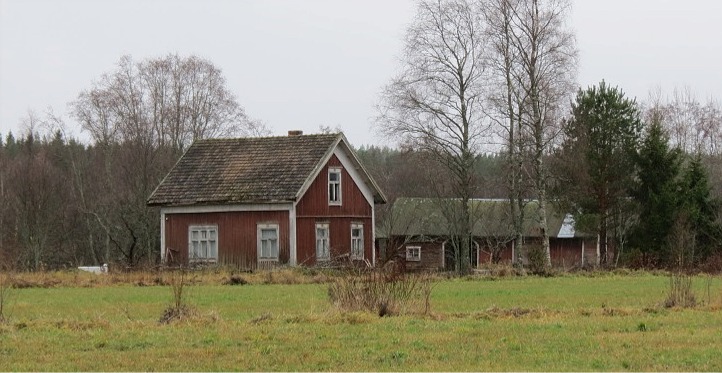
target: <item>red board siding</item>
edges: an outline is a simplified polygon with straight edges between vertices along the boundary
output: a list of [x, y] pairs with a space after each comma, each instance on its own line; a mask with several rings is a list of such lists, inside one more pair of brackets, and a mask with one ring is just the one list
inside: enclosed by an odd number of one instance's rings
[[[296, 207], [297, 223], [296, 233], [297, 241], [297, 260], [300, 265], [311, 266], [316, 265], [315, 243], [316, 245], [315, 228], [317, 223], [329, 223], [331, 257], [336, 258], [350, 253], [351, 239], [351, 224], [358, 223], [363, 224], [364, 234], [364, 259], [371, 261], [373, 244], [372, 233], [372, 208], [345, 168], [334, 154], [298, 202]], [[341, 178], [341, 205], [329, 205], [328, 196], [328, 167], [342, 167]]]
[[[404, 270], [409, 272], [427, 270], [435, 271], [438, 270], [443, 270], [444, 265], [443, 258], [443, 246], [441, 242], [412, 242], [407, 243], [398, 249], [397, 256], [397, 262], [403, 266]], [[421, 261], [410, 261], [406, 260], [406, 248], [410, 246], [416, 246], [421, 248]]]
[[[371, 218], [371, 206], [365, 198], [347, 171], [342, 166], [337, 157], [334, 154], [329, 161], [324, 167], [297, 204], [297, 217], [326, 217], [335, 216]], [[334, 205], [329, 205], [328, 196], [328, 167], [342, 167], [341, 190], [341, 199], [342, 205], [338, 206]]]
[[335, 217], [331, 218], [297, 218], [297, 260], [300, 265], [308, 266], [312, 266], [316, 264], [316, 257], [315, 246], [316, 242], [315, 231], [315, 227], [317, 223], [325, 223], [329, 224], [330, 237], [329, 238], [331, 257], [336, 258], [350, 253], [351, 243], [351, 225], [356, 223], [363, 224], [364, 234], [364, 259], [372, 261], [372, 245], [371, 218], [366, 218], [362, 219], [356, 218]]
[[[584, 266], [593, 266], [597, 264], [597, 246], [596, 239], [572, 238], [567, 238], [563, 239], [557, 238], [550, 238], [550, 252], [553, 265], [566, 268], [582, 265], [582, 243], [584, 246]], [[609, 260], [614, 257], [614, 251], [610, 244], [608, 251]]]
[[562, 267], [566, 268], [572, 266], [576, 266], [581, 265], [581, 244], [582, 240], [575, 238], [567, 238], [563, 239], [557, 238], [550, 238], [550, 253], [552, 264], [556, 267]]
[[289, 244], [289, 215], [287, 211], [270, 211], [266, 212], [233, 212], [178, 214], [165, 214], [165, 243], [167, 248], [172, 249], [175, 264], [187, 264], [189, 248], [188, 237], [188, 230], [190, 225], [218, 225], [218, 247], [219, 263], [236, 265], [240, 267], [253, 269], [257, 267], [257, 224], [267, 223], [279, 225], [279, 264], [288, 263], [290, 255]]
[[[478, 265], [479, 267], [485, 264], [492, 263], [492, 253], [490, 248], [488, 248], [483, 239], [478, 239], [477, 241], [480, 245], [478, 255]], [[513, 242], [509, 242], [501, 251], [499, 254], [499, 264], [511, 264], [513, 260], [512, 255]]]

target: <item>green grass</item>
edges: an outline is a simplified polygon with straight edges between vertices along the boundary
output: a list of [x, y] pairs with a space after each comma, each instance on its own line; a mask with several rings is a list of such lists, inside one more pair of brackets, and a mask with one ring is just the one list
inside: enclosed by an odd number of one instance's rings
[[710, 284], [710, 298], [706, 298], [707, 280], [696, 278], [697, 293], [705, 304], [694, 309], [664, 309], [659, 306], [665, 298], [669, 278], [649, 275], [539, 278], [529, 277], [488, 280], [446, 280], [438, 282], [432, 295], [432, 316], [405, 316], [381, 318], [371, 314], [338, 312], [328, 303], [325, 284], [240, 286], [202, 285], [186, 288], [190, 303], [198, 309], [198, 317], [166, 325], [157, 323], [164, 309], [172, 303], [171, 287], [119, 285], [90, 288], [33, 288], [13, 290], [8, 322], [0, 326], [0, 371], [153, 370], [227, 371], [244, 370], [322, 371], [327, 370], [438, 371], [459, 370], [648, 371], [652, 370], [699, 371], [722, 371], [722, 313], [720, 309], [722, 283], [716, 278]]

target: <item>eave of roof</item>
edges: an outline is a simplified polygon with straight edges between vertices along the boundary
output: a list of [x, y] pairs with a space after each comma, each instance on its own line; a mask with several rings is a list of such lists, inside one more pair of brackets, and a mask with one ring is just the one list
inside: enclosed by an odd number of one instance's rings
[[147, 202], [148, 206], [177, 206], [239, 204], [268, 204], [293, 202], [299, 199], [338, 146], [348, 155], [354, 166], [372, 191], [375, 203], [386, 203], [386, 198], [378, 186], [360, 162], [343, 134], [331, 134], [229, 139], [209, 139], [196, 141], [183, 155], [152, 193]]

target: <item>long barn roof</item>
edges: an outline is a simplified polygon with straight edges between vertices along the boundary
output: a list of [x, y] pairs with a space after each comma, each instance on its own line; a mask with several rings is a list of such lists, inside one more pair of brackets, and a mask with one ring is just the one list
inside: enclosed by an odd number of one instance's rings
[[[397, 198], [384, 220], [377, 228], [378, 237], [399, 236], [448, 236], [453, 227], [448, 220], [458, 213], [458, 199], [433, 198]], [[513, 229], [508, 200], [497, 200], [473, 199], [469, 201], [468, 210], [473, 235], [481, 237], [496, 236], [513, 236]], [[571, 214], [559, 212], [551, 202], [547, 206], [547, 215], [548, 233], [550, 237], [566, 238], [577, 237], [587, 237], [589, 234], [575, 230], [573, 218]], [[538, 205], [536, 201], [527, 201], [524, 210], [524, 220], [522, 229], [524, 237], [541, 237], [541, 232], [538, 227]]]

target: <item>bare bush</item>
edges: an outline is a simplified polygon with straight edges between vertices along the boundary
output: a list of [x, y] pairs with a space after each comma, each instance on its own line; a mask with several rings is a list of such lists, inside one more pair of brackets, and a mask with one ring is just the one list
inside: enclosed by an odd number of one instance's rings
[[0, 324], [7, 322], [7, 309], [10, 302], [13, 281], [12, 280], [10, 271], [3, 271], [0, 275]]
[[158, 322], [162, 324], [167, 324], [177, 320], [183, 320], [197, 315], [196, 309], [187, 303], [187, 286], [190, 282], [185, 269], [181, 268], [172, 274], [170, 284], [173, 295], [173, 304], [165, 309]]
[[677, 219], [671, 231], [667, 241], [674, 259], [673, 268], [671, 272], [669, 289], [666, 300], [664, 302], [664, 306], [668, 308], [673, 307], [681, 307], [686, 308], [695, 307], [697, 304], [696, 296], [692, 287], [693, 281], [693, 276], [691, 273], [692, 264], [694, 263], [696, 243], [696, 229], [685, 214], [681, 214]]
[[664, 302], [664, 306], [667, 308], [676, 307], [688, 308], [695, 307], [697, 304], [696, 296], [693, 290], [692, 285], [693, 282], [692, 275], [684, 272], [673, 272], [670, 277], [670, 284], [667, 298]]
[[329, 286], [328, 293], [330, 301], [340, 309], [348, 311], [365, 311], [378, 313], [379, 317], [413, 313], [429, 314], [430, 310], [430, 296], [434, 285], [430, 275], [426, 274], [406, 274], [388, 270], [374, 269], [372, 270], [356, 270], [346, 275], [337, 277]]

